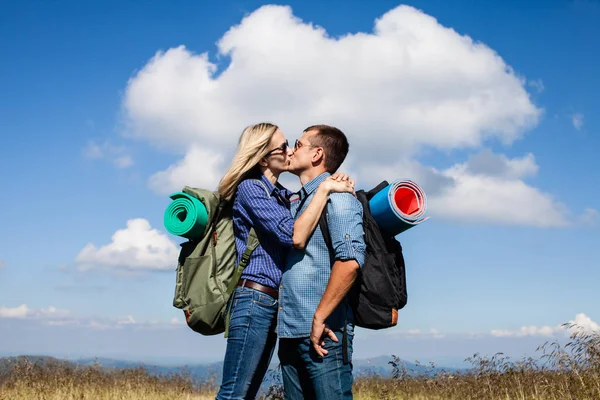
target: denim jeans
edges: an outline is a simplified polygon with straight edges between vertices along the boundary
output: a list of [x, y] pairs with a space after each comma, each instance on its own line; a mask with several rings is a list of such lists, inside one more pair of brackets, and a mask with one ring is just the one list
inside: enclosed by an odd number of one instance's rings
[[286, 400], [315, 399], [352, 399], [352, 386], [353, 382], [351, 357], [352, 353], [353, 330], [351, 326], [348, 332], [348, 355], [349, 363], [344, 364], [342, 349], [343, 334], [340, 330], [335, 332], [338, 339], [337, 343], [328, 338], [325, 339], [325, 349], [329, 352], [323, 358], [319, 357], [312, 346], [310, 338], [290, 339], [280, 339], [278, 355], [280, 359]]
[[244, 287], [235, 290], [230, 303], [230, 309], [231, 317], [223, 368], [223, 377], [221, 386], [217, 396], [217, 400], [234, 399], [254, 399], [259, 389], [270, 363], [276, 343], [276, 335], [275, 331], [278, 301], [272, 297], [256, 290]]

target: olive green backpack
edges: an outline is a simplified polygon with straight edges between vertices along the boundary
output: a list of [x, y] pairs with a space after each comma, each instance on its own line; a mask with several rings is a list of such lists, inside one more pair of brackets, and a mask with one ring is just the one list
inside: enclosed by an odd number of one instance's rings
[[223, 333], [227, 336], [228, 326], [227, 304], [252, 253], [259, 243], [254, 228], [250, 230], [246, 248], [239, 265], [236, 265], [236, 252], [232, 216], [232, 202], [220, 200], [219, 193], [185, 186], [183, 192], [200, 200], [206, 208], [208, 215], [207, 227], [201, 239], [182, 242], [176, 274], [176, 283], [173, 306], [184, 311], [188, 327], [203, 335], [213, 335]]

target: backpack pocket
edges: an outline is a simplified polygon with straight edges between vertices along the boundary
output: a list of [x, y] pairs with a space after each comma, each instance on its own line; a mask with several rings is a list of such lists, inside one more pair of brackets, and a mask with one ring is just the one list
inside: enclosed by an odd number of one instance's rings
[[221, 291], [217, 286], [214, 276], [214, 269], [215, 258], [210, 254], [198, 257], [187, 257], [182, 267], [182, 290], [185, 295], [185, 301], [190, 315], [187, 320], [188, 324], [192, 329], [205, 335], [221, 333], [224, 331], [224, 324], [223, 315], [226, 305]]
[[384, 306], [366, 301], [359, 301], [354, 316], [356, 325], [369, 329], [385, 329], [397, 325], [398, 317], [398, 312], [395, 308]]
[[395, 255], [388, 253], [380, 254], [370, 253], [366, 258], [362, 271], [360, 286], [360, 294], [366, 298], [371, 303], [386, 307], [394, 307], [398, 301], [398, 288], [397, 286], [399, 279], [395, 265]]
[[209, 255], [187, 258], [184, 263], [182, 269], [182, 288], [187, 304], [192, 308], [212, 303], [217, 299], [222, 298], [222, 295], [214, 283], [212, 276], [214, 273], [214, 261], [213, 257]]
[[181, 309], [187, 309], [189, 305], [187, 298], [188, 297], [189, 281], [188, 277], [191, 269], [196, 269], [192, 261], [188, 261], [195, 248], [197, 247], [198, 243], [194, 241], [188, 241], [180, 244], [181, 250], [178, 258], [178, 262], [176, 270], [176, 283], [173, 304], [174, 307]]

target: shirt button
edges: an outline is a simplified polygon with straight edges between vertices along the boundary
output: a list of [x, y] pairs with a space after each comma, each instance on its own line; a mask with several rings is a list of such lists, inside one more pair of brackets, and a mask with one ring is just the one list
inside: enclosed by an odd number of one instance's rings
[[345, 238], [348, 239], [350, 238], [350, 235], [348, 234], [346, 234]]
[[283, 310], [283, 307], [280, 307], [280, 310]]
[[281, 283], [280, 288], [280, 289], [284, 287], [283, 286]]

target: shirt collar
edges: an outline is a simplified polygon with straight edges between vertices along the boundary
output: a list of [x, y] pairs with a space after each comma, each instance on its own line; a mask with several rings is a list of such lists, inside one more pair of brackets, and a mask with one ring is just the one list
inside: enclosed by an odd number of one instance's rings
[[315, 191], [322, 182], [332, 175], [328, 172], [323, 172], [323, 173], [314, 178], [306, 184], [303, 187], [301, 192], [303, 192], [307, 195], [309, 195]]
[[270, 195], [274, 195], [273, 194], [277, 189], [278, 188], [274, 185], [272, 183], [264, 174], [261, 174], [260, 181], [264, 184], [268, 191]]

